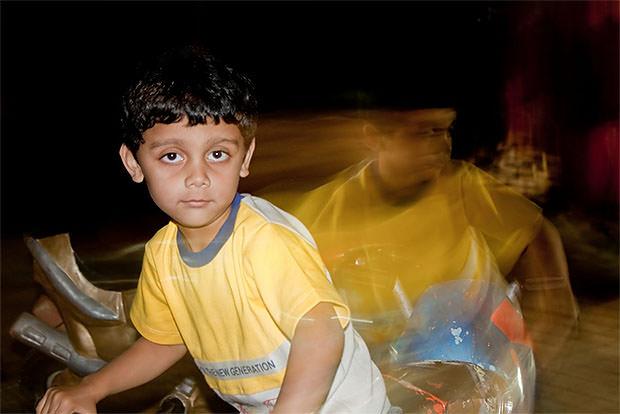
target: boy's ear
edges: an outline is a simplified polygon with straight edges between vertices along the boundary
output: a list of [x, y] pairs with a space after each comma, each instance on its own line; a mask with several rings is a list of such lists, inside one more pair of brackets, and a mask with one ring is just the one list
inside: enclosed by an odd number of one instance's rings
[[251, 142], [248, 148], [244, 157], [244, 160], [241, 167], [239, 175], [243, 178], [247, 177], [249, 174], [249, 168], [255, 147], [255, 138], [252, 138]]
[[381, 135], [379, 131], [374, 124], [366, 122], [363, 126], [363, 134], [366, 146], [373, 152], [378, 152], [381, 148]]
[[139, 183], [143, 182], [144, 176], [142, 170], [136, 159], [133, 154], [125, 144], [122, 144], [119, 151], [119, 154], [124, 165], [127, 171], [131, 177], [134, 182]]

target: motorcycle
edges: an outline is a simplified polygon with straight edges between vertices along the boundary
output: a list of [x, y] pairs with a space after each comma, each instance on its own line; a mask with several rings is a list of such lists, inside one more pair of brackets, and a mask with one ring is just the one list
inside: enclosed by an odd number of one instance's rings
[[[463, 413], [495, 413], [532, 412], [535, 368], [531, 348], [524, 330], [516, 296], [516, 286], [506, 286], [472, 280], [459, 280], [435, 285], [426, 291], [406, 313], [407, 317], [398, 329], [397, 338], [384, 344], [373, 356], [382, 373], [394, 412], [446, 414]], [[79, 383], [81, 377], [97, 371], [131, 345], [139, 336], [127, 315], [136, 289], [109, 290], [95, 285], [82, 272], [67, 233], [39, 239], [28, 237], [25, 242], [34, 260], [34, 279], [45, 291], [31, 311], [22, 313], [9, 329], [12, 337], [60, 364], [60, 368], [45, 376], [44, 389], [37, 391], [39, 399], [47, 387]], [[166, 375], [167, 381], [140, 387], [103, 400], [97, 408], [102, 412], [123, 410], [167, 413], [230, 412], [232, 408], [224, 403], [209, 389], [191, 360], [187, 359]], [[388, 319], [387, 325], [396, 325]], [[354, 325], [363, 330], [354, 319]]]
[[[83, 376], [93, 373], [127, 349], [139, 336], [127, 315], [135, 294], [135, 287], [118, 291], [98, 287], [83, 275], [72, 247], [69, 235], [65, 233], [41, 239], [26, 237], [25, 242], [34, 260], [33, 269], [34, 279], [44, 292], [35, 303], [31, 312], [23, 312], [11, 326], [10, 333], [12, 337], [36, 350], [39, 354], [26, 364], [44, 376], [43, 380], [30, 378], [30, 382], [36, 383], [33, 391], [35, 400], [40, 399], [48, 387], [52, 386], [77, 384]], [[203, 412], [210, 409], [210, 404], [219, 409], [223, 406], [206, 387], [201, 387], [201, 374], [187, 357], [176, 365], [167, 373], [151, 383], [106, 399], [102, 403], [100, 411], [127, 411], [127, 401], [131, 401], [131, 411], [174, 413], [188, 413], [198, 408]], [[45, 355], [47, 360], [40, 360], [39, 355]], [[205, 395], [213, 401], [208, 402]]]

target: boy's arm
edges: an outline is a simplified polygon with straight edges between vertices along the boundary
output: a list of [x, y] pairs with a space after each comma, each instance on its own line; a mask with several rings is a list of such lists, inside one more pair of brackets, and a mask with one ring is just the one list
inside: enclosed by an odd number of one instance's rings
[[292, 413], [308, 413], [318, 411], [326, 398], [341, 359], [344, 343], [344, 337], [343, 330], [331, 303], [321, 302], [304, 315], [297, 325], [292, 341], [285, 377], [274, 409], [273, 414]]
[[537, 357], [537, 365], [544, 366], [559, 349], [572, 330], [578, 317], [578, 308], [571, 288], [567, 264], [562, 242], [559, 233], [553, 224], [545, 218], [540, 230], [519, 259], [508, 276], [509, 280], [518, 280], [522, 287], [522, 295], [521, 302], [526, 322], [535, 344], [535, 353]]
[[185, 355], [187, 348], [183, 345], [162, 345], [154, 343], [144, 338], [139, 338], [131, 347], [100, 370], [84, 378], [79, 385], [71, 387], [51, 387], [37, 405], [36, 410], [37, 414], [71, 414], [75, 412], [83, 414], [96, 412], [96, 403], [107, 396], [141, 385], [157, 377]]

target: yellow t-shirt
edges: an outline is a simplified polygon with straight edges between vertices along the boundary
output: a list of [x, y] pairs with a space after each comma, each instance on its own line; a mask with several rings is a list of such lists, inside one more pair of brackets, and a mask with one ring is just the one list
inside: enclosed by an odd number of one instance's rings
[[542, 221], [540, 209], [526, 198], [513, 191], [473, 165], [462, 161], [451, 161], [436, 180], [415, 200], [396, 205], [385, 202], [377, 187], [371, 161], [365, 161], [338, 174], [326, 184], [305, 194], [273, 194], [264, 196], [289, 210], [306, 225], [313, 235], [336, 285], [350, 307], [355, 326], [369, 343], [382, 342], [392, 339], [400, 333], [415, 301], [429, 287], [436, 283], [460, 278], [479, 279], [502, 282], [501, 275], [506, 275], [537, 232]]
[[208, 383], [221, 397], [243, 412], [266, 412], [274, 405], [285, 373], [292, 338], [299, 319], [319, 302], [332, 303], [345, 331], [345, 348], [340, 366], [324, 407], [323, 412], [384, 412], [389, 406], [381, 376], [371, 360], [363, 342], [348, 322], [349, 311], [329, 280], [329, 275], [307, 230], [298, 220], [264, 200], [248, 195], [238, 196], [233, 203], [230, 215], [212, 243], [201, 252], [193, 253], [186, 248], [176, 225], [171, 222], [157, 233], [146, 245], [143, 267], [131, 313], [131, 319], [138, 330], [145, 338], [160, 344], [185, 344]]

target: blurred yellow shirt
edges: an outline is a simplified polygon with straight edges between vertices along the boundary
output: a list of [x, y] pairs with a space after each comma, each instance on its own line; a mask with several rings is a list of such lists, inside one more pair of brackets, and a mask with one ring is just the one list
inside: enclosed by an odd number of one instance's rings
[[414, 200], [398, 204], [386, 202], [377, 188], [371, 161], [365, 161], [341, 172], [326, 184], [304, 194], [273, 194], [264, 196], [291, 212], [305, 224], [313, 235], [337, 287], [348, 303], [357, 329], [369, 343], [390, 339], [400, 332], [416, 299], [435, 283], [461, 278], [501, 281], [501, 275], [506, 275], [538, 231], [543, 219], [540, 208], [472, 164], [461, 161], [451, 161], [436, 180]]

